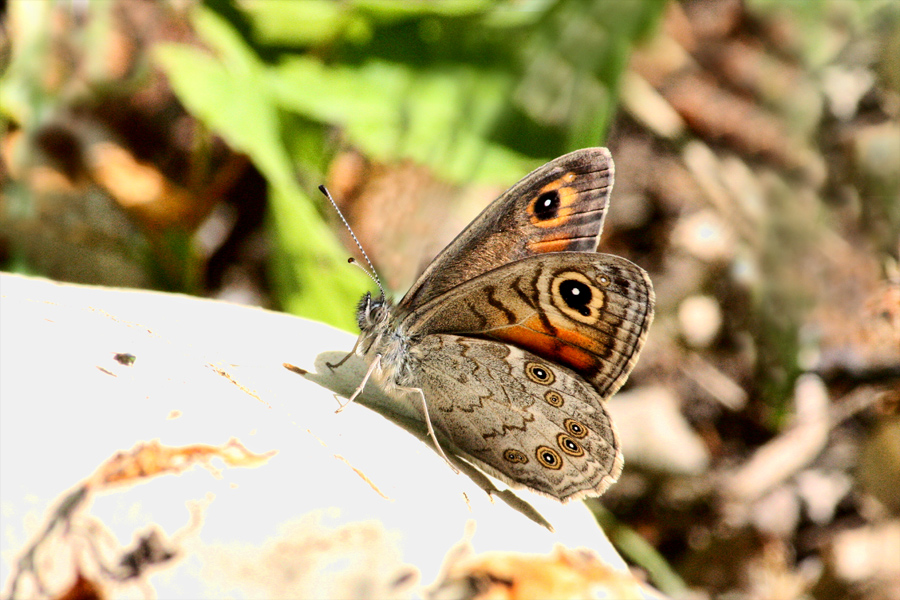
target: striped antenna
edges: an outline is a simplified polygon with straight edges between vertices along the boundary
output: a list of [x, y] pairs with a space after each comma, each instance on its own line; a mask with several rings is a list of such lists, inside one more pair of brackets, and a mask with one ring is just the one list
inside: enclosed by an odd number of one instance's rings
[[341, 219], [363, 256], [372, 271], [368, 270], [351, 257], [348, 262], [359, 267], [375, 282], [381, 293], [382, 297], [385, 297], [385, 292], [375, 270], [374, 266], [353, 231], [349, 224], [334, 200], [330, 193], [323, 184], [317, 187], [324, 196], [328, 199]]

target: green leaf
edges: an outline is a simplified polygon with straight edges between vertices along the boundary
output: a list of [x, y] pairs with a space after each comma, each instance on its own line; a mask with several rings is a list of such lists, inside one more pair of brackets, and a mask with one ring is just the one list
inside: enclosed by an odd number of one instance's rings
[[[218, 53], [216, 57], [187, 45], [167, 44], [157, 48], [156, 59], [168, 76], [173, 89], [184, 105], [208, 127], [228, 142], [234, 149], [247, 154], [269, 183], [269, 226], [276, 243], [273, 249], [273, 278], [278, 296], [283, 306], [292, 313], [323, 321], [347, 329], [355, 329], [352, 306], [366, 288], [365, 276], [346, 265], [346, 254], [297, 181], [292, 162], [284, 141], [279, 107], [266, 84], [266, 67], [228, 24], [213, 12], [200, 8], [195, 15], [195, 25], [206, 43]], [[319, 163], [313, 156], [306, 161], [309, 166]]]
[[[358, 66], [328, 66], [310, 55], [287, 58], [270, 70], [268, 81], [271, 90], [281, 106], [313, 120], [342, 127], [349, 142], [357, 146], [370, 156], [387, 161], [409, 158], [429, 166], [439, 175], [450, 181], [483, 182], [512, 182], [535, 165], [533, 161], [489, 140], [489, 135], [499, 113], [504, 109], [511, 80], [508, 75], [464, 66], [421, 71], [402, 64], [373, 60]], [[491, 172], [484, 172], [484, 164], [491, 165]]]
[[344, 4], [326, 0], [305, 0], [301, 2], [272, 1], [252, 2], [243, 5], [244, 11], [253, 25], [254, 39], [260, 43], [276, 45], [301, 47], [323, 43], [335, 38], [349, 25], [351, 20], [356, 20]]
[[441, 0], [436, 2], [428, 0], [413, 1], [405, 0], [353, 0], [354, 7], [381, 19], [388, 19], [409, 18], [430, 16], [455, 17], [474, 15], [480, 14], [494, 7], [496, 0]]

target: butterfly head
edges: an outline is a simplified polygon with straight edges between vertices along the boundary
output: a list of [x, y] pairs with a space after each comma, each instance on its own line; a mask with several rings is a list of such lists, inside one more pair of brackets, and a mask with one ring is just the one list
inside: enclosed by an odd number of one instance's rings
[[377, 296], [373, 296], [371, 292], [367, 292], [361, 299], [358, 304], [356, 313], [358, 326], [363, 333], [375, 332], [384, 328], [389, 318], [391, 303], [388, 301], [383, 293]]

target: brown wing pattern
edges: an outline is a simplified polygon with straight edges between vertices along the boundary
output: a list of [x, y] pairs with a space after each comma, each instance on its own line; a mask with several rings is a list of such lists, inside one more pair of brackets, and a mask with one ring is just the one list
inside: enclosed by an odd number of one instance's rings
[[637, 360], [653, 318], [654, 294], [651, 282], [644, 270], [623, 258], [604, 254], [567, 252], [538, 255], [495, 270], [463, 283], [406, 317], [401, 326], [411, 337], [438, 333], [450, 333], [501, 341], [528, 351], [551, 362], [568, 367], [586, 379], [605, 400], [623, 385]]
[[547, 252], [595, 252], [601, 234], [610, 194], [614, 181], [614, 164], [606, 148], [590, 148], [576, 151], [555, 159], [528, 175], [492, 203], [452, 242], [436, 257], [399, 304], [401, 310], [410, 311], [472, 278], [514, 261]]
[[[615, 427], [599, 396], [589, 383], [567, 369], [543, 360], [533, 354], [499, 342], [449, 335], [428, 335], [415, 349], [416, 358], [423, 364], [417, 380], [428, 400], [432, 422], [440, 434], [481, 468], [515, 487], [523, 485], [564, 502], [587, 496], [599, 496], [616, 480], [622, 471], [623, 459]], [[543, 380], [533, 376], [535, 371], [543, 375]]]

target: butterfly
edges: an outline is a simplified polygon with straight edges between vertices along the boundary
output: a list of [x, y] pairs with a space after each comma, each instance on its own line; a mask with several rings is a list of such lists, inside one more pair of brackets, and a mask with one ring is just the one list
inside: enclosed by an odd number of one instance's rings
[[361, 333], [354, 350], [369, 368], [352, 401], [372, 376], [391, 396], [416, 407], [440, 453], [442, 447], [513, 487], [524, 487], [564, 502], [601, 494], [618, 479], [623, 467], [621, 444], [605, 403], [625, 382], [639, 356], [653, 318], [655, 294], [646, 271], [626, 259], [596, 252], [614, 180], [614, 164], [607, 148], [588, 148], [566, 154], [533, 171], [494, 201], [433, 260], [398, 304], [367, 292], [356, 308]]

